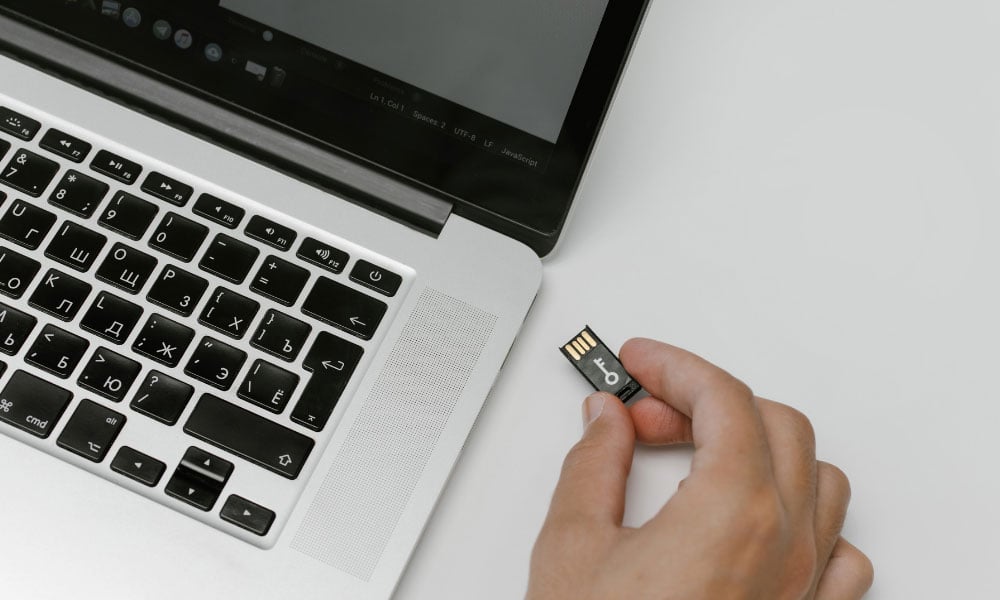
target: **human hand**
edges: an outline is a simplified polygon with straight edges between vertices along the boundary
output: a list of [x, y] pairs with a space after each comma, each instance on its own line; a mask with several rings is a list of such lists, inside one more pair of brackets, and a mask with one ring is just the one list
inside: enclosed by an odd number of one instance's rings
[[[590, 396], [584, 406], [585, 431], [580, 442], [568, 453], [547, 517], [532, 554], [528, 600], [648, 600], [757, 599], [764, 600], [852, 600], [861, 598], [872, 585], [873, 567], [867, 557], [840, 536], [850, 496], [848, 478], [836, 467], [816, 460], [814, 432], [806, 416], [784, 405], [758, 398], [741, 381], [691, 353], [655, 341], [639, 339], [628, 341], [619, 354], [624, 367], [653, 395], [627, 407], [607, 393]], [[636, 440], [650, 444], [695, 443], [690, 474], [656, 516], [639, 528], [622, 527], [626, 484]]]

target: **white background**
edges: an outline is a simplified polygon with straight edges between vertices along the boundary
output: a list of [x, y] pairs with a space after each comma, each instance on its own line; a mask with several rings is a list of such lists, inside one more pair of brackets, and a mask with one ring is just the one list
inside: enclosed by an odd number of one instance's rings
[[[873, 599], [995, 598], [1000, 557], [1000, 395], [997, 391], [1000, 276], [1000, 6], [995, 0], [843, 0], [822, 2], [795, 0], [654, 0], [561, 248], [548, 262], [543, 290], [397, 594], [399, 599], [512, 599], [524, 595], [529, 556], [564, 454], [581, 432], [579, 406], [588, 388], [556, 348], [587, 322], [615, 348], [631, 335], [657, 337], [695, 350], [749, 382], [757, 393], [796, 406], [811, 416], [818, 434], [819, 456], [847, 470], [855, 492], [845, 534], [871, 556], [878, 570]], [[667, 500], [688, 467], [688, 451], [640, 449], [630, 483], [626, 522], [638, 525]]]

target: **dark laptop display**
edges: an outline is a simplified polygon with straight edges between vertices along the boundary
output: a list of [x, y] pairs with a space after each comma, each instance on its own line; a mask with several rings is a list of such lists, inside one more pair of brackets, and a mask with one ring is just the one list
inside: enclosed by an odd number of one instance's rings
[[645, 2], [617, 0], [434, 0], [415, 4], [390, 0], [289, 1], [245, 0], [127, 0], [1, 0], [0, 8], [56, 31], [71, 40], [319, 146], [375, 164], [398, 177], [431, 188], [455, 203], [455, 211], [525, 241], [543, 255], [554, 247], [621, 67], [621, 58], [634, 37]]

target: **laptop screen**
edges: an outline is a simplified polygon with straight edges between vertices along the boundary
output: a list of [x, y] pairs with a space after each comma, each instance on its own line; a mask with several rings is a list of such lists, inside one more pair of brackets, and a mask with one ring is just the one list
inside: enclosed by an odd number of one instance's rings
[[545, 245], [532, 237], [548, 238], [552, 244], [563, 222], [589, 150], [645, 3], [620, 0], [427, 0], [420, 2], [375, 0], [0, 0], [0, 5], [88, 47], [324, 147], [376, 164], [392, 173], [437, 190], [456, 202], [456, 209], [502, 230], [508, 227], [538, 249]]

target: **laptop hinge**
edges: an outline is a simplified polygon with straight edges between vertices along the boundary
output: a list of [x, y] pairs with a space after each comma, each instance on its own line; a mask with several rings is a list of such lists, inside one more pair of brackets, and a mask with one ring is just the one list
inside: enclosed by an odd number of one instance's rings
[[393, 176], [360, 159], [349, 158], [326, 147], [310, 143], [281, 130], [278, 124], [267, 124], [222, 107], [164, 82], [0, 13], [0, 52], [98, 93], [103, 96], [259, 162], [435, 237], [439, 234], [452, 211], [453, 203], [410, 180]]

